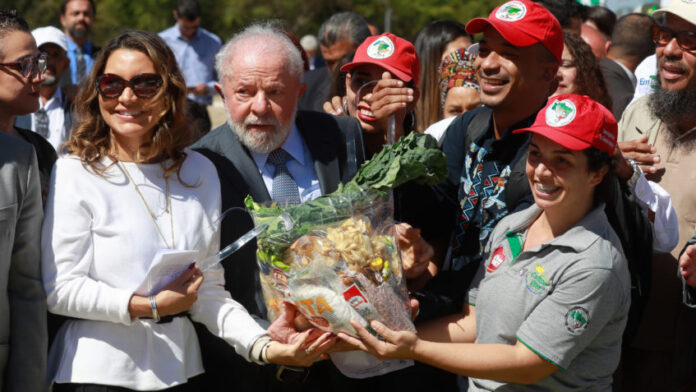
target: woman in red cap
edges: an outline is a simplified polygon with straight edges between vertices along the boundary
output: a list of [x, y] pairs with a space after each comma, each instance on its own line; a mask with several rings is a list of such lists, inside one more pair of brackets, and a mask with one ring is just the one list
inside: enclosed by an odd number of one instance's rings
[[616, 145], [617, 125], [611, 113], [604, 107], [584, 96], [569, 94], [551, 98], [531, 127], [514, 132], [532, 132], [526, 171], [536, 205], [506, 217], [497, 225], [485, 250], [487, 256], [472, 284], [463, 313], [418, 326], [418, 335], [407, 332], [390, 330], [380, 323], [370, 325], [386, 340], [378, 340], [363, 328], [359, 329], [361, 341], [349, 336], [341, 336], [360, 348], [383, 358], [410, 358], [470, 377], [470, 390], [611, 390], [612, 375], [619, 362], [622, 334], [626, 323], [630, 302], [630, 279], [620, 242], [607, 220], [600, 190], [608, 178], [611, 154]]
[[380, 150], [384, 144], [388, 142], [388, 118], [393, 114], [395, 122], [395, 141], [412, 130], [415, 125], [413, 114], [419, 95], [417, 87], [420, 73], [420, 65], [414, 46], [408, 41], [388, 32], [381, 35], [368, 37], [357, 49], [352, 61], [340, 68], [340, 72], [347, 72], [345, 83], [346, 96], [342, 98], [336, 97], [324, 105], [326, 112], [339, 115], [346, 114], [359, 120], [362, 129], [366, 153], [368, 158]]

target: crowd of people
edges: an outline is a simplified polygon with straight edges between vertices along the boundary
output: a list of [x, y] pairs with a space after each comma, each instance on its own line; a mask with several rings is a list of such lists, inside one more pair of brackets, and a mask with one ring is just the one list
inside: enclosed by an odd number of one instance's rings
[[[315, 36], [297, 37], [281, 19], [252, 24], [225, 41], [202, 27], [199, 0], [179, 0], [172, 14], [175, 25], [159, 33], [125, 29], [99, 48], [89, 37], [97, 12], [94, 0], [63, 0], [59, 11], [61, 27], [31, 26], [13, 10], [0, 10], [0, 370], [0, 391], [308, 391], [399, 390], [486, 391], [501, 390], [696, 391], [696, 199], [691, 191], [696, 140], [696, 2], [672, 0], [650, 14], [634, 13], [618, 16], [603, 6], [586, 7], [573, 0], [511, 0], [470, 21], [440, 20], [425, 25], [413, 42], [378, 28], [353, 11], [336, 13], [323, 23]], [[448, 178], [434, 187], [407, 182], [393, 190], [394, 216], [416, 332], [394, 330], [375, 320], [367, 327], [353, 321], [357, 335], [328, 332], [312, 326], [291, 303], [276, 320], [269, 319], [253, 240], [212, 268], [200, 268], [193, 260], [205, 260], [255, 227], [244, 207], [247, 195], [260, 203], [301, 204], [332, 192], [355, 176], [357, 167], [389, 145], [416, 131], [434, 136], [447, 160]], [[223, 100], [227, 122], [212, 130], [208, 108], [216, 94]], [[171, 280], [152, 282], [151, 269], [183, 266]]]

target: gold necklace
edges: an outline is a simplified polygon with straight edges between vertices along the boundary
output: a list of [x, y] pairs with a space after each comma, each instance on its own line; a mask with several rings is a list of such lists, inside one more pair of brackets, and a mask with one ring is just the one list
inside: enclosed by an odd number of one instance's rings
[[167, 248], [174, 249], [173, 213], [170, 190], [168, 178], [165, 178], [166, 190], [167, 206], [164, 212], [168, 212], [170, 216], [170, 222], [171, 244], [167, 242], [156, 220], [155, 214], [152, 212], [139, 188], [124, 165], [119, 160], [118, 165], [124, 172], [129, 180], [134, 186], [136, 191], [143, 203], [157, 231]]

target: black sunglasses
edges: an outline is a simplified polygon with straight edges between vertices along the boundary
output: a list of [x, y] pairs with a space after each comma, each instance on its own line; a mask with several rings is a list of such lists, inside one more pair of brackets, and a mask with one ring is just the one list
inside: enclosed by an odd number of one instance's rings
[[665, 26], [653, 25], [651, 28], [651, 36], [654, 43], [661, 46], [667, 45], [673, 38], [676, 38], [678, 46], [683, 50], [688, 51], [692, 51], [696, 50], [696, 31], [685, 31], [675, 32]]
[[126, 80], [115, 74], [103, 74], [98, 77], [96, 81], [96, 87], [101, 96], [105, 98], [118, 98], [126, 87], [130, 87], [134, 94], [140, 98], [151, 98], [157, 93], [163, 82], [161, 76], [157, 74], [144, 73], [134, 76], [131, 80]]
[[38, 74], [42, 74], [45, 72], [47, 65], [47, 58], [48, 58], [46, 53], [42, 53], [37, 57], [31, 56], [25, 57], [16, 62], [0, 63], [0, 65], [17, 69], [21, 74], [25, 78], [33, 78]]

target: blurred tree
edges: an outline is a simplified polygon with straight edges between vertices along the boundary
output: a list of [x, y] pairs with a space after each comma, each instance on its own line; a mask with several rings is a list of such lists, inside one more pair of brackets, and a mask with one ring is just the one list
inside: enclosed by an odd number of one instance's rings
[[[321, 23], [334, 13], [347, 10], [358, 12], [380, 28], [384, 27], [384, 13], [388, 5], [393, 9], [392, 32], [405, 38], [413, 40], [421, 28], [433, 20], [442, 19], [458, 20], [463, 23], [476, 16], [484, 16], [504, 0], [470, 0], [463, 2], [454, 2], [450, 0], [200, 0], [203, 12], [201, 25], [217, 34], [224, 40], [246, 25], [266, 19], [282, 19], [288, 28], [299, 37], [305, 34], [316, 34]], [[174, 24], [172, 13], [177, 0], [94, 0], [97, 4], [97, 15], [92, 34], [93, 41], [102, 44], [119, 32], [128, 28], [136, 28], [158, 32]], [[2, 0], [2, 8], [15, 8], [34, 27], [49, 25], [60, 27], [59, 18], [60, 0]]]

